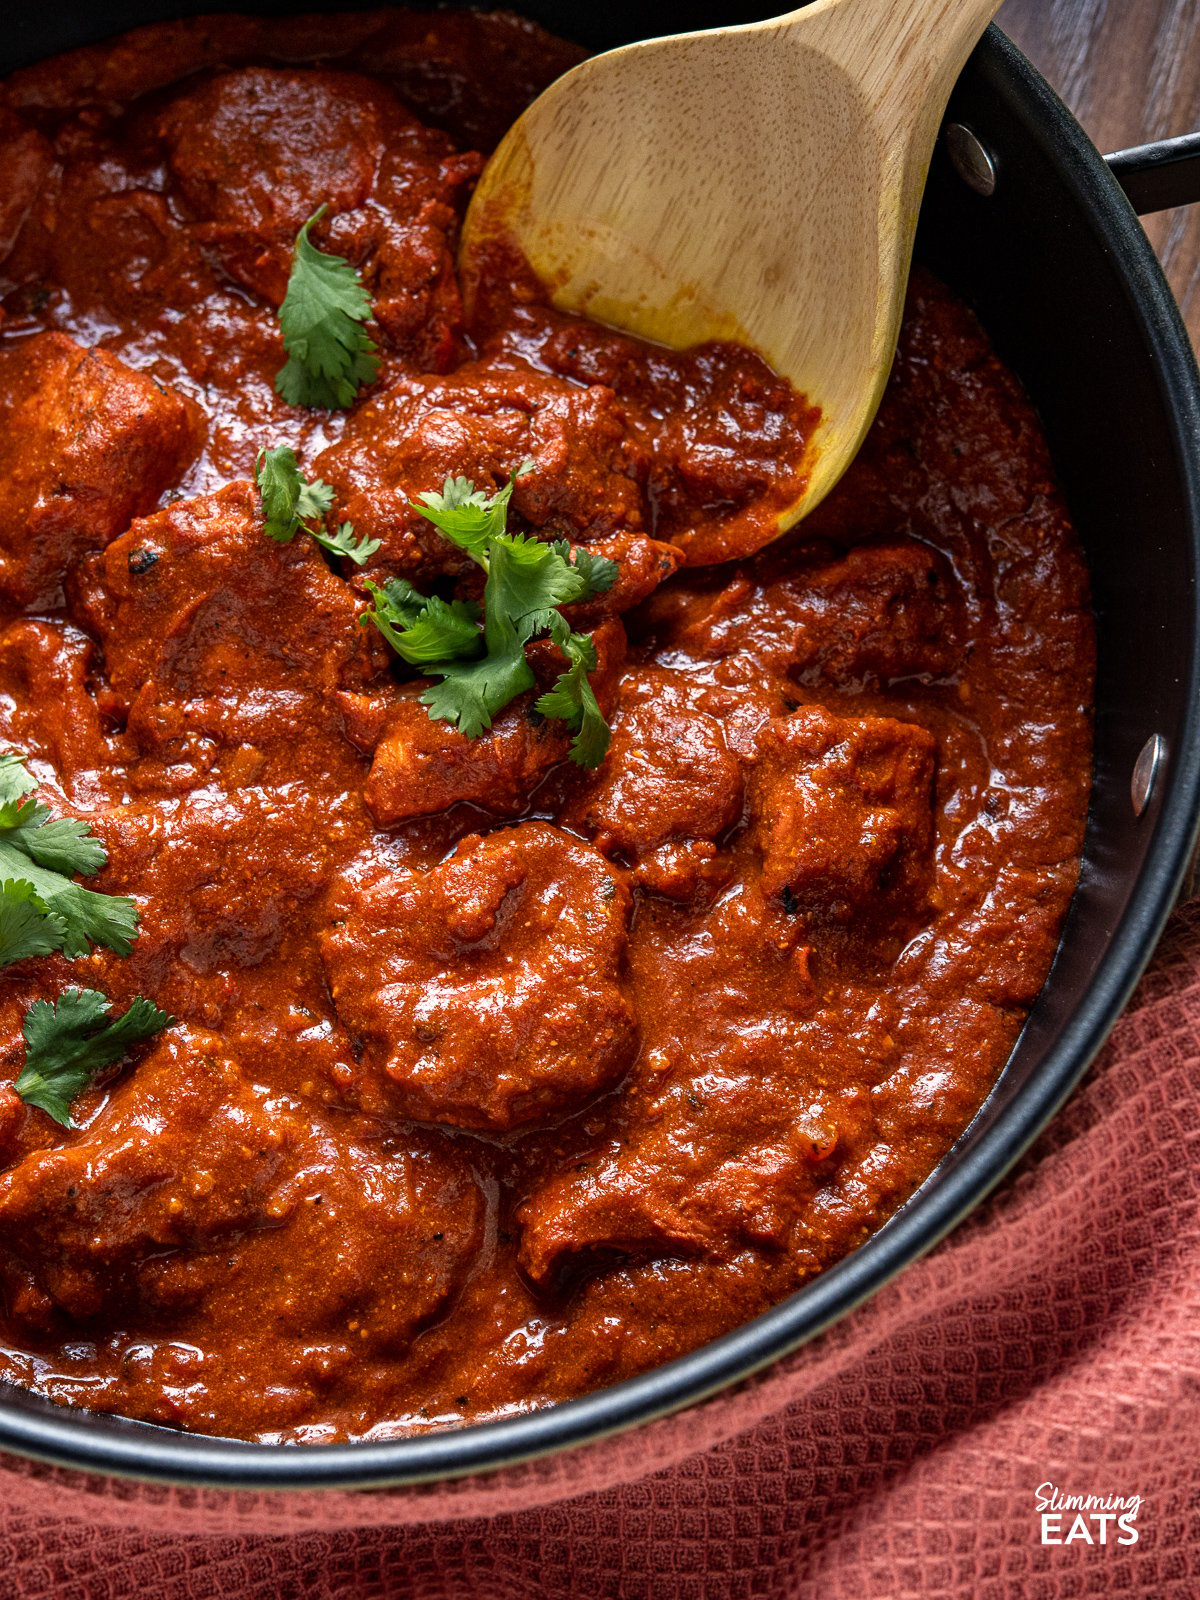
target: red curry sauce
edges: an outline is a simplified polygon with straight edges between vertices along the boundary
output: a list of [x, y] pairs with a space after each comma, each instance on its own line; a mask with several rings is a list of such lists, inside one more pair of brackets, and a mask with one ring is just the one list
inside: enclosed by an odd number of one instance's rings
[[[507, 15], [368, 13], [283, 22], [231, 17], [148, 29], [15, 75], [0, 94], [0, 737], [22, 750], [55, 812], [89, 819], [110, 857], [94, 888], [137, 897], [142, 930], [131, 955], [31, 959], [0, 972], [0, 1079], [17, 1077], [24, 1008], [73, 984], [152, 998], [180, 1021], [76, 1102], [73, 1133], [0, 1088], [0, 1373], [53, 1398], [203, 1431], [305, 1441], [395, 1433], [509, 1414], [624, 1378], [709, 1340], [775, 1302], [862, 1241], [928, 1174], [986, 1096], [1048, 971], [1077, 871], [1090, 777], [1092, 638], [1086, 574], [1033, 410], [969, 313], [928, 276], [914, 279], [897, 367], [876, 426], [844, 484], [794, 535], [754, 557], [796, 480], [814, 413], [753, 355], [726, 345], [676, 355], [552, 311], [529, 283], [498, 268], [466, 327], [454, 270], [455, 233], [482, 156], [527, 101], [578, 53]], [[573, 620], [594, 632], [613, 748], [593, 775], [566, 763], [566, 735], [517, 701], [475, 742], [426, 717], [419, 691], [361, 626], [361, 574], [335, 569], [310, 540], [268, 541], [250, 476], [258, 448], [286, 442], [337, 491], [336, 514], [383, 543], [371, 570], [462, 589], [471, 576], [409, 501], [454, 473], [494, 487], [526, 456], [513, 523], [617, 558], [620, 581]], [[384, 369], [348, 412], [288, 408], [271, 388], [283, 358], [277, 316], [295, 229], [323, 201], [331, 208], [313, 239], [353, 260], [373, 297]]]

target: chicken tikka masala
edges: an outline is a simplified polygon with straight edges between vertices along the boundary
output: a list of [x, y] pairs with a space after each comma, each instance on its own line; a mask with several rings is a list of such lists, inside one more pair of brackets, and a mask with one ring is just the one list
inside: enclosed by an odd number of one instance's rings
[[677, 353], [561, 313], [498, 242], [468, 283], [456, 273], [457, 229], [484, 157], [520, 109], [580, 53], [509, 14], [384, 12], [279, 20], [230, 16], [148, 28], [16, 73], [0, 97], [0, 1376], [59, 1401], [208, 1433], [298, 1443], [392, 1435], [515, 1414], [629, 1377], [723, 1334], [788, 1295], [878, 1228], [933, 1170], [994, 1084], [1051, 964], [1078, 869], [1090, 780], [1093, 636], [1085, 568], [1032, 407], [967, 308], [919, 271], [883, 409], [851, 473], [811, 518], [776, 540], [779, 509], [794, 501], [819, 413], [749, 350], [721, 343]]

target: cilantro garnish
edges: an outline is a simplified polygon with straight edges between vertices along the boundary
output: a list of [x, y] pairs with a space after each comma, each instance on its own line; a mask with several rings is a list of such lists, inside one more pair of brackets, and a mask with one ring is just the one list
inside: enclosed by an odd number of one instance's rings
[[25, 1063], [13, 1087], [23, 1102], [39, 1107], [64, 1128], [76, 1127], [71, 1115], [71, 1102], [104, 1067], [121, 1059], [132, 1045], [148, 1039], [175, 1021], [140, 995], [116, 1020], [108, 1021], [111, 1005], [106, 996], [96, 990], [69, 988], [54, 1003], [39, 999], [28, 1008], [24, 1017]]
[[374, 609], [363, 618], [372, 621], [399, 656], [411, 665], [424, 666], [479, 654], [480, 645], [480, 607], [471, 602], [457, 600], [448, 602], [437, 596], [426, 597], [419, 594], [407, 580], [391, 577], [380, 587], [368, 579], [365, 585], [374, 600]]
[[524, 461], [511, 475], [508, 484], [489, 497], [465, 477], [447, 477], [442, 490], [423, 493], [413, 507], [449, 539], [477, 559], [485, 553], [488, 541], [505, 533], [509, 505], [516, 480], [533, 469], [533, 461]]
[[323, 548], [333, 554], [346, 557], [360, 567], [381, 547], [381, 541], [364, 536], [356, 537], [351, 522], [344, 522], [331, 534], [318, 529], [308, 529], [316, 542]]
[[305, 521], [324, 517], [332, 506], [333, 490], [319, 478], [308, 484], [300, 472], [295, 454], [288, 446], [260, 450], [256, 456], [255, 477], [260, 493], [264, 518], [264, 532], [278, 542], [289, 542]]
[[553, 688], [541, 696], [535, 704], [535, 709], [546, 718], [564, 718], [575, 735], [572, 746], [572, 758], [582, 767], [595, 768], [604, 759], [611, 742], [611, 731], [602, 714], [587, 675], [597, 667], [595, 645], [589, 636], [572, 633], [563, 619], [557, 617], [551, 628], [551, 636], [572, 665], [558, 677]]
[[590, 636], [573, 633], [558, 608], [606, 591], [617, 578], [617, 564], [560, 540], [550, 544], [505, 530], [514, 481], [533, 464], [525, 463], [495, 495], [486, 495], [465, 478], [446, 478], [442, 491], [425, 493], [413, 507], [487, 573], [482, 612], [471, 603], [422, 596], [404, 579], [391, 579], [381, 587], [367, 583], [374, 605], [360, 620], [374, 624], [401, 658], [440, 681], [420, 696], [432, 719], [447, 720], [469, 738], [477, 737], [512, 699], [537, 685], [526, 655], [526, 644], [547, 631], [571, 664], [535, 707], [544, 717], [565, 719], [575, 735], [569, 757], [581, 766], [595, 767], [607, 751], [610, 735], [586, 675], [596, 667], [596, 652]]
[[370, 298], [347, 259], [320, 251], [308, 240], [309, 229], [328, 209], [324, 204], [305, 223], [296, 237], [287, 291], [278, 313], [288, 360], [275, 379], [275, 390], [290, 404], [311, 407], [349, 407], [361, 385], [373, 382], [380, 367], [375, 345], [363, 325], [374, 321]]
[[73, 881], [71, 874], [94, 875], [108, 860], [103, 847], [84, 821], [66, 818], [50, 820], [49, 808], [27, 797], [38, 785], [25, 769], [19, 753], [0, 755], [0, 966], [59, 950], [71, 958], [86, 955], [95, 943], [127, 956], [137, 935], [138, 912], [132, 899], [89, 891]]
[[287, 446], [259, 450], [255, 466], [255, 476], [261, 499], [265, 531], [270, 538], [280, 543], [288, 543], [303, 527], [321, 547], [361, 566], [380, 548], [381, 540], [363, 537], [356, 540], [352, 523], [344, 523], [331, 535], [322, 526], [312, 527], [312, 521], [322, 523], [332, 504], [334, 490], [320, 479], [307, 482], [301, 473], [294, 452]]

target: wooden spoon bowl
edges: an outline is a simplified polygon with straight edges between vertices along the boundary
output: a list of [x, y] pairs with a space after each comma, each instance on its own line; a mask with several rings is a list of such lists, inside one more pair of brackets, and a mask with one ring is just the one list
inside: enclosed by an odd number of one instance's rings
[[953, 83], [1000, 0], [817, 0], [776, 20], [639, 42], [585, 61], [551, 85], [514, 125], [485, 168], [466, 218], [461, 259], [469, 299], [485, 241], [504, 237], [521, 251], [557, 306], [678, 349], [711, 340], [735, 340], [755, 350], [821, 409], [803, 490], [765, 537], [784, 531], [820, 503], [852, 460], [877, 408], [894, 354], [920, 201], [940, 121]]

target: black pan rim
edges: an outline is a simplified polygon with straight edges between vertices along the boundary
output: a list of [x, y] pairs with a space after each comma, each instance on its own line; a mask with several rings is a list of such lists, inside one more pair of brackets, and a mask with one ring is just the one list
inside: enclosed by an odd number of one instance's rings
[[[759, 1317], [696, 1351], [611, 1388], [510, 1419], [402, 1439], [317, 1446], [279, 1446], [183, 1433], [42, 1402], [17, 1406], [0, 1399], [0, 1449], [62, 1468], [184, 1486], [247, 1490], [379, 1489], [492, 1472], [533, 1458], [588, 1444], [706, 1400], [788, 1355], [870, 1297], [904, 1267], [932, 1248], [1000, 1181], [1060, 1108], [1102, 1045], [1147, 965], [1191, 862], [1200, 828], [1200, 608], [1193, 594], [1192, 651], [1186, 667], [1187, 709], [1140, 877], [1085, 996], [1018, 1097], [978, 1137], [969, 1128], [955, 1147], [960, 1159], [933, 1191], [920, 1190], [877, 1234], [810, 1284]], [[1116, 180], [1075, 119], [1024, 56], [993, 25], [976, 51], [972, 64], [1018, 107], [1083, 211], [1103, 230], [1119, 268], [1171, 419], [1178, 471], [1188, 507], [1193, 571], [1200, 571], [1200, 459], [1193, 442], [1200, 434], [1200, 374], [1175, 300], [1145, 234]]]

